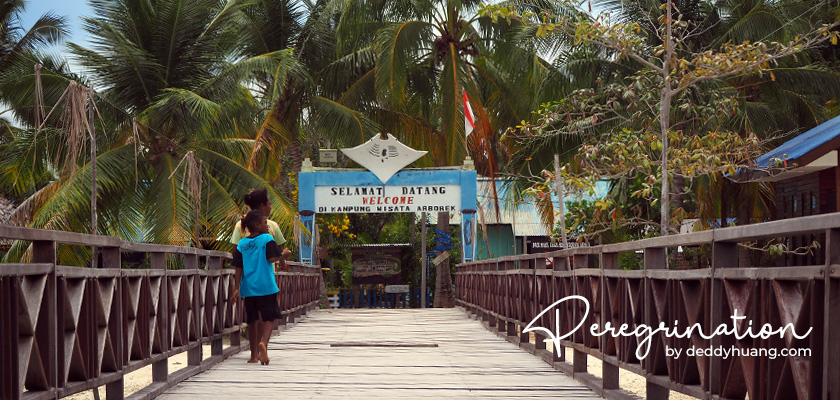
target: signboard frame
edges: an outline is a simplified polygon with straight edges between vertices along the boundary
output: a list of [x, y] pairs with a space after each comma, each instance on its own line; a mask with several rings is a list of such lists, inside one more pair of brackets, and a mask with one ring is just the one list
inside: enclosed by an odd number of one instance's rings
[[[314, 256], [313, 238], [315, 214], [319, 212], [316, 203], [316, 187], [366, 187], [373, 188], [389, 186], [419, 187], [457, 185], [460, 187], [460, 203], [453, 212], [461, 212], [461, 229], [462, 263], [475, 260], [476, 237], [477, 175], [475, 169], [466, 165], [462, 167], [452, 167], [417, 169], [404, 169], [391, 176], [384, 185], [374, 173], [368, 170], [323, 168], [306, 168], [298, 174], [299, 217], [300, 223], [299, 259], [301, 263], [312, 264]], [[432, 212], [445, 210], [412, 209], [411, 212]], [[321, 213], [330, 213], [330, 209], [322, 210]], [[340, 213], [345, 211], [335, 211]]]

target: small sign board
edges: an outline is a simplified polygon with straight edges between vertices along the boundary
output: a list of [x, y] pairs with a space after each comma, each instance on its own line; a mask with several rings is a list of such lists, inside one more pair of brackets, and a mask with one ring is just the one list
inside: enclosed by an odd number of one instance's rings
[[400, 273], [400, 260], [394, 257], [377, 256], [367, 257], [368, 258], [355, 259], [352, 261], [353, 269], [353, 275], [356, 277], [362, 277], [383, 276], [387, 278]]
[[338, 152], [337, 149], [319, 149], [319, 158], [321, 163], [337, 163], [337, 156]]
[[388, 285], [386, 286], [385, 287], [385, 292], [388, 293], [405, 293], [409, 292], [409, 285]]
[[444, 251], [441, 253], [431, 261], [434, 266], [437, 266], [449, 258], [450, 254], [448, 251]]

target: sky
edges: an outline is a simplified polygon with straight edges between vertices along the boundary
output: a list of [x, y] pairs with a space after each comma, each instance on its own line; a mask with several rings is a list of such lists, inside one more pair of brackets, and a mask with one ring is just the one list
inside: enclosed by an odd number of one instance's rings
[[[87, 0], [28, 0], [26, 3], [26, 8], [21, 21], [24, 28], [28, 30], [41, 16], [50, 11], [57, 15], [66, 17], [70, 28], [70, 36], [68, 40], [74, 42], [81, 44], [85, 42], [86, 33], [82, 30], [82, 16], [88, 16], [92, 14], [92, 10]], [[65, 51], [64, 45], [60, 45], [51, 50], [59, 52]]]

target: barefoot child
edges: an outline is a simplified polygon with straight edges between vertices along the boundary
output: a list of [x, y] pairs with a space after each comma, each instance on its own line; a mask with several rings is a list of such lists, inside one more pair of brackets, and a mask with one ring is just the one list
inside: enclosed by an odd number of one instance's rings
[[[244, 196], [244, 203], [252, 210], [258, 210], [263, 212], [267, 219], [268, 232], [274, 239], [278, 247], [282, 246], [286, 240], [278, 224], [270, 219], [268, 219], [272, 209], [270, 199], [266, 188], [252, 189], [252, 190]], [[230, 242], [236, 247], [243, 236], [249, 236], [250, 233], [245, 225], [239, 220], [235, 225]], [[290, 250], [284, 249], [278, 265], [283, 269], [287, 269], [285, 262], [291, 254]], [[261, 332], [263, 329], [259, 321], [253, 325], [249, 324], [249, 331]], [[252, 353], [256, 351], [257, 342], [252, 342]], [[279, 301], [279, 291], [278, 293], [278, 303]]]
[[242, 223], [248, 230], [249, 236], [241, 239], [233, 253], [233, 264], [236, 269], [235, 276], [236, 281], [240, 282], [240, 288], [235, 290], [232, 300], [241, 295], [245, 299], [246, 321], [248, 325], [248, 336], [251, 352], [250, 364], [258, 361], [265, 365], [269, 363], [269, 358], [267, 352], [267, 345], [276, 320], [282, 316], [278, 305], [277, 298], [278, 288], [274, 274], [273, 263], [283, 259], [283, 254], [272, 236], [268, 234], [269, 230], [265, 214], [259, 210], [252, 210], [243, 218]]

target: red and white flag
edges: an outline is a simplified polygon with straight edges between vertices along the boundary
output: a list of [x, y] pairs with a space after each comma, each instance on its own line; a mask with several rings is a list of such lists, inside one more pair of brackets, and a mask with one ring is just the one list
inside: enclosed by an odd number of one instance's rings
[[475, 122], [471, 106], [467, 95], [464, 89], [463, 94], [464, 109], [465, 123], [465, 136], [468, 137], [475, 127]]

